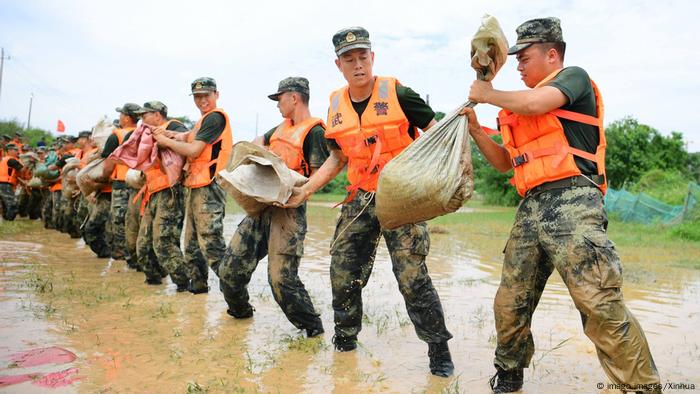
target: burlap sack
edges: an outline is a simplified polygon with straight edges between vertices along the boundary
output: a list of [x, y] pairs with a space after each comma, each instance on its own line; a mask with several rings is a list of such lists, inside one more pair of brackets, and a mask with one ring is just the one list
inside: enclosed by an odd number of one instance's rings
[[102, 176], [105, 158], [99, 158], [88, 163], [83, 169], [79, 171], [76, 177], [77, 184], [80, 189], [82, 194], [86, 196], [90, 195], [90, 194], [103, 188], [108, 183], [100, 182], [105, 180]]
[[128, 169], [125, 177], [125, 181], [128, 186], [134, 189], [139, 190], [145, 185], [146, 179], [144, 173], [141, 171], [133, 169]]
[[466, 116], [446, 116], [443, 120], [431, 128], [386, 165], [380, 174], [376, 196], [376, 214], [382, 227], [391, 229], [409, 223], [416, 223], [455, 211], [460, 208], [467, 199], [471, 197], [473, 190], [473, 175], [469, 135], [466, 129]]
[[240, 142], [234, 145], [231, 159], [228, 167], [217, 175], [217, 181], [248, 215], [255, 216], [274, 203], [285, 204], [290, 197], [294, 186], [300, 186], [307, 182], [307, 178], [288, 168], [282, 159], [263, 147], [247, 142]]
[[72, 157], [67, 159], [65, 164], [62, 170], [62, 176], [61, 180], [62, 184], [62, 195], [67, 198], [71, 197], [74, 191], [76, 191], [78, 188], [76, 181], [76, 177], [79, 170], [80, 164], [80, 160]]
[[102, 151], [107, 140], [112, 133], [115, 128], [111, 121], [105, 116], [102, 116], [98, 121], [92, 128], [91, 138], [100, 152]]

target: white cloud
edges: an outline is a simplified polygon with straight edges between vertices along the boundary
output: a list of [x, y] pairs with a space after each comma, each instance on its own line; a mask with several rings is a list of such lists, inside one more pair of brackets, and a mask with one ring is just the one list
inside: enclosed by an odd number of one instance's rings
[[[325, 114], [328, 94], [344, 83], [333, 63], [331, 35], [340, 28], [360, 24], [370, 30], [376, 55], [375, 74], [392, 75], [423, 95], [429, 94], [435, 110], [448, 111], [464, 100], [474, 72], [468, 68], [469, 42], [484, 12], [497, 16], [510, 40], [515, 40], [514, 28], [525, 19], [551, 15], [560, 17], [568, 47], [566, 64], [585, 67], [604, 92], [608, 122], [630, 114], [665, 133], [676, 130], [684, 133], [692, 151], [700, 151], [700, 131], [691, 118], [700, 89], [700, 78], [694, 76], [700, 65], [700, 53], [692, 46], [700, 35], [694, 19], [700, 8], [695, 1], [579, 1], [567, 2], [538, 0], [525, 2], [448, 1], [431, 3], [412, 1], [345, 3], [315, 1], [218, 2], [125, 1], [2, 2], [0, 21], [0, 43], [13, 58], [6, 62], [0, 104], [0, 118], [26, 119], [29, 93], [35, 94], [32, 124], [52, 130], [60, 117], [72, 132], [88, 128], [102, 114], [115, 115], [113, 108], [127, 101], [141, 103], [155, 98], [167, 103], [172, 115], [198, 116], [188, 94], [190, 80], [205, 75], [216, 78], [222, 91], [220, 104], [233, 117], [235, 140], [252, 139], [257, 115], [262, 133], [280, 121], [275, 105], [265, 97], [275, 90], [278, 80], [293, 74], [309, 77], [312, 89], [311, 112], [321, 117]], [[511, 60], [493, 83], [500, 89], [523, 89]], [[497, 109], [482, 105], [477, 111], [486, 124], [493, 124]]]

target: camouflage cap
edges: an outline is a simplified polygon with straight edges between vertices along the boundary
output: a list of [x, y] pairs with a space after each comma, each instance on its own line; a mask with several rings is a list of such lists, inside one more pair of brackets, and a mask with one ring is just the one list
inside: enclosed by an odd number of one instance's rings
[[529, 20], [517, 27], [516, 31], [518, 38], [515, 45], [509, 48], [508, 54], [512, 55], [530, 46], [534, 43], [547, 43], [564, 42], [559, 18], [553, 17], [548, 17]]
[[164, 114], [167, 115], [168, 110], [167, 106], [163, 103], [159, 101], [151, 101], [144, 103], [140, 112], [141, 114], [153, 112], [159, 112]]
[[78, 138], [90, 138], [92, 136], [92, 132], [90, 131], [82, 131], [78, 133]]
[[9, 143], [5, 145], [5, 149], [8, 150], [12, 149], [19, 150], [18, 146], [16, 144], [12, 143]]
[[47, 149], [47, 147], [45, 146], [38, 146], [37, 148], [37, 152], [40, 153], [45, 153]]
[[8, 135], [6, 134], [3, 134], [2, 137], [4, 140], [9, 141], [13, 139]]
[[217, 87], [216, 82], [213, 78], [207, 77], [196, 78], [191, 84], [192, 95], [202, 93], [217, 92]]
[[112, 125], [117, 128], [120, 127], [120, 123], [119, 119], [115, 119], [112, 121]]
[[279, 82], [278, 88], [277, 92], [268, 96], [271, 100], [278, 101], [281, 94], [285, 92], [296, 92], [303, 93], [309, 96], [310, 92], [309, 87], [309, 82], [307, 78], [301, 77], [288, 77]]
[[67, 136], [63, 138], [66, 143], [73, 143], [77, 142], [77, 137], [73, 136]]
[[351, 27], [342, 29], [334, 34], [332, 40], [337, 57], [350, 50], [360, 48], [371, 49], [371, 43], [369, 39], [369, 32], [362, 27]]
[[122, 107], [118, 107], [114, 109], [118, 112], [134, 118], [138, 118], [140, 114], [141, 108], [138, 104], [130, 103], [125, 103]]

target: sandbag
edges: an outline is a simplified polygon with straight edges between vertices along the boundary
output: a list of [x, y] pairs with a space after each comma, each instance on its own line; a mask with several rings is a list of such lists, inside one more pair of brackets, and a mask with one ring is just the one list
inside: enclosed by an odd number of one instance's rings
[[62, 195], [66, 198], [70, 198], [74, 192], [78, 189], [76, 178], [80, 168], [80, 160], [72, 157], [67, 159], [65, 164], [62, 170], [62, 175], [61, 179], [62, 185]]
[[91, 138], [100, 152], [102, 151], [106, 142], [109, 137], [113, 132], [115, 128], [111, 121], [105, 116], [102, 116], [98, 121], [92, 128]]
[[263, 147], [247, 142], [240, 142], [234, 145], [231, 159], [227, 168], [219, 172], [216, 179], [223, 189], [227, 191], [248, 215], [255, 216], [274, 203], [285, 204], [291, 195], [293, 187], [303, 185], [308, 179], [287, 167], [283, 160]]
[[[469, 135], [466, 129], [467, 122], [464, 116], [456, 117], [447, 116], [386, 164], [379, 177], [376, 195], [376, 214], [382, 227], [390, 229], [409, 223], [416, 223], [458, 210], [471, 196], [473, 191], [473, 175]], [[464, 106], [460, 106], [457, 111], [461, 111]]]
[[35, 176], [36, 177], [33, 177], [28, 181], [27, 186], [33, 188], [40, 188], [46, 186], [46, 184], [39, 178]]
[[104, 158], [100, 158], [90, 162], [82, 169], [77, 173], [76, 180], [82, 194], [87, 196], [96, 191], [100, 190], [108, 184], [109, 180], [104, 179], [102, 175], [104, 168]]
[[58, 170], [49, 170], [47, 164], [38, 164], [36, 168], [33, 172], [34, 176], [46, 181], [51, 181], [55, 180], [59, 177], [60, 173]]
[[145, 185], [146, 179], [144, 173], [141, 171], [133, 169], [128, 169], [125, 176], [125, 181], [128, 186], [134, 189], [139, 190]]

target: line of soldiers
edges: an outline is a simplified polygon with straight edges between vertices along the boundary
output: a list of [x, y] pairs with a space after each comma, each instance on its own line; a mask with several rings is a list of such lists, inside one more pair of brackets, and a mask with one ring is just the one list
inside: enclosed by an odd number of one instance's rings
[[[374, 194], [383, 165], [436, 123], [434, 111], [412, 90], [390, 77], [373, 76], [374, 55], [367, 30], [355, 27], [339, 30], [332, 39], [337, 58], [334, 62], [348, 84], [332, 93], [326, 122], [309, 114], [309, 81], [302, 77], [285, 78], [269, 98], [275, 101], [284, 121], [254, 141], [281, 157], [291, 169], [309, 177], [309, 182], [295, 189], [287, 205], [269, 207], [259, 215], [245, 217], [226, 247], [222, 223], [225, 213], [225, 195], [214, 176], [229, 163], [233, 139], [228, 115], [216, 105], [220, 94], [213, 78], [199, 78], [190, 84], [195, 104], [202, 114], [192, 131], [167, 117], [167, 107], [158, 101], [120, 106], [119, 125], [100, 154], [84, 133], [74, 142], [67, 138], [56, 149], [57, 161], [52, 166], [61, 167], [71, 155], [84, 165], [97, 155], [106, 158], [103, 176], [111, 178], [111, 185], [92, 196], [62, 195], [51, 185], [44, 212], [45, 224], [80, 237], [80, 222], [85, 218], [81, 236], [98, 256], [126, 259], [130, 267], [144, 271], [147, 284], [159, 285], [168, 274], [179, 292], [206, 293], [209, 267], [217, 274], [229, 315], [242, 320], [255, 314], [246, 288], [260, 260], [268, 256], [268, 277], [274, 298], [291, 323], [312, 338], [324, 333], [323, 323], [298, 275], [306, 229], [306, 200], [346, 167], [350, 184], [332, 240], [330, 269], [335, 329], [333, 340], [336, 351], [354, 351], [362, 325], [362, 290], [369, 280], [380, 237], [385, 239], [400, 292], [418, 337], [427, 343], [430, 373], [447, 378], [455, 370], [447, 343], [452, 337], [445, 324], [445, 315], [425, 262], [431, 244], [426, 223], [408, 224], [392, 230], [381, 228], [374, 211]], [[523, 196], [506, 249], [502, 280], [494, 304], [498, 342], [494, 362], [497, 372], [490, 384], [495, 393], [518, 391], [535, 348], [530, 330], [531, 319], [549, 275], [557, 268], [581, 313], [585, 333], [594, 342], [602, 365], [610, 380], [641, 392], [659, 392], [659, 377], [642, 329], [622, 301], [620, 260], [606, 233], [607, 221], [602, 201], [605, 185], [602, 98], [583, 68], [563, 68], [564, 43], [558, 18], [541, 18], [525, 22], [517, 29], [518, 41], [508, 52], [517, 56], [518, 68], [529, 90], [513, 92], [497, 91], [488, 82], [474, 81], [469, 100], [494, 104], [504, 109], [499, 116], [504, 145], [497, 144], [483, 131], [472, 108], [462, 113], [469, 118], [468, 130], [489, 162], [501, 171], [515, 170], [515, 185]], [[160, 162], [145, 173], [146, 185], [140, 192], [125, 186], [126, 165], [108, 156], [129, 138], [139, 119], [155, 128], [153, 135], [159, 145], [185, 157], [184, 178], [172, 185], [162, 169], [171, 164]], [[184, 251], [180, 249], [180, 236], [184, 226]], [[14, 155], [12, 146], [7, 144], [8, 158]], [[0, 193], [6, 189], [0, 178]]]

